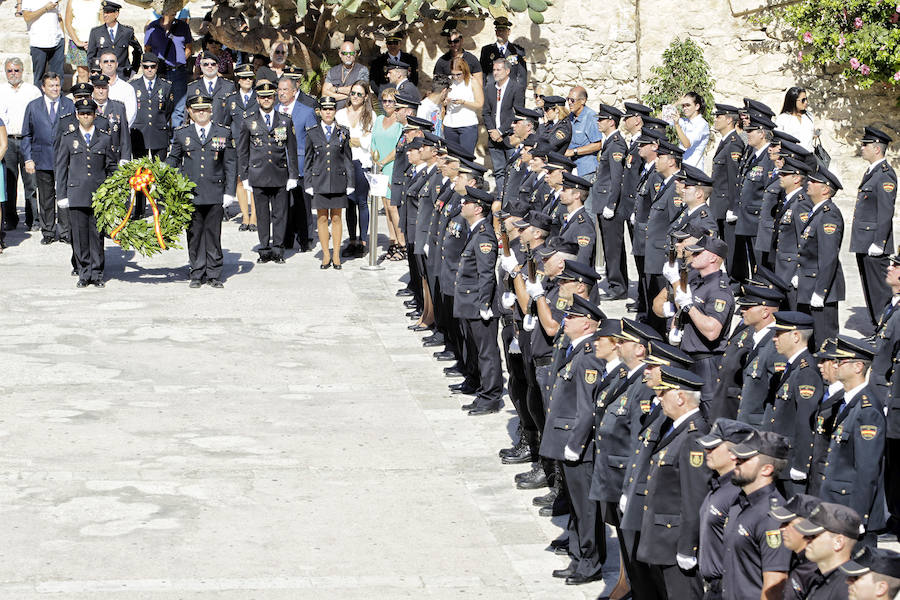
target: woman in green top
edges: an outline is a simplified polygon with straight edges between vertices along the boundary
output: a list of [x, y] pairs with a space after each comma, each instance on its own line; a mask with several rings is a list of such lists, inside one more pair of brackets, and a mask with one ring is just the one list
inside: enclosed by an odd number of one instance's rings
[[[382, 90], [380, 102], [384, 111], [384, 115], [378, 115], [372, 130], [371, 147], [373, 160], [377, 168], [377, 172], [387, 176], [390, 182], [394, 164], [396, 146], [402, 134], [402, 125], [398, 122], [395, 112], [395, 102], [396, 88], [389, 87]], [[390, 205], [390, 186], [388, 186], [387, 196], [382, 198], [389, 230], [390, 242], [387, 258], [391, 260], [404, 260], [397, 243], [399, 216], [398, 207]]]

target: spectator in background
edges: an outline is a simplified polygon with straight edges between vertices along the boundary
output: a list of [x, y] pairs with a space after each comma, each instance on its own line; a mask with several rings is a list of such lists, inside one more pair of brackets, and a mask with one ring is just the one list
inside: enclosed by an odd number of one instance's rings
[[445, 102], [446, 110], [443, 125], [444, 138], [449, 142], [456, 143], [468, 153], [473, 153], [477, 142], [479, 121], [478, 114], [484, 103], [484, 93], [480, 81], [470, 73], [468, 63], [465, 59], [457, 57], [453, 60], [450, 73], [451, 85]]
[[[588, 98], [585, 88], [576, 85], [570, 91], [567, 98], [567, 102], [571, 111], [572, 135], [569, 146], [565, 153], [569, 157], [575, 162], [578, 176], [592, 182], [597, 166], [597, 153], [601, 148], [601, 135], [597, 126], [597, 113], [585, 104]], [[592, 210], [591, 202], [592, 198], [589, 194], [587, 210], [590, 214]]]
[[40, 90], [34, 85], [23, 80], [24, 70], [23, 62], [17, 56], [5, 60], [5, 71], [7, 82], [0, 84], [0, 105], [4, 109], [3, 119], [6, 124], [8, 139], [8, 146], [4, 162], [7, 202], [4, 213], [4, 224], [6, 229], [13, 230], [18, 226], [17, 199], [18, 176], [21, 172], [25, 199], [25, 223], [27, 229], [31, 229], [34, 223], [34, 218], [38, 213], [34, 175], [26, 171], [24, 157], [21, 151], [22, 130], [25, 112], [28, 103], [41, 96]]
[[337, 110], [341, 109], [347, 105], [351, 86], [360, 81], [369, 82], [369, 69], [358, 62], [358, 51], [353, 42], [346, 41], [341, 45], [340, 52], [341, 64], [333, 66], [326, 75], [321, 95], [333, 97], [337, 100]]
[[793, 136], [798, 139], [800, 145], [811, 152], [814, 150], [813, 143], [816, 136], [814, 122], [808, 111], [808, 94], [806, 89], [794, 86], [787, 90], [781, 112], [775, 119], [777, 129]]
[[59, 12], [58, 0], [47, 2], [40, 0], [22, 0], [22, 15], [26, 23], [33, 66], [34, 85], [37, 86], [42, 79], [44, 72], [49, 71], [56, 73], [62, 73], [64, 68], [64, 36], [61, 26], [61, 16]]
[[444, 105], [449, 91], [450, 83], [449, 77], [442, 75], [437, 75], [432, 79], [431, 90], [421, 102], [416, 114], [417, 117], [429, 120], [434, 126], [434, 133], [439, 136], [443, 136]]
[[69, 0], [66, 5], [64, 24], [64, 28], [70, 38], [65, 58], [67, 63], [75, 69], [76, 77], [76, 82], [88, 82], [90, 74], [88, 66], [87, 51], [90, 30], [100, 22], [99, 16], [101, 4], [100, 0]]
[[[287, 49], [284, 43], [278, 43], [270, 49], [270, 59], [266, 62], [263, 56], [258, 56], [254, 58], [254, 63], [256, 70], [256, 81], [267, 80], [276, 84], [285, 73], [287, 54]], [[259, 66], [255, 66], [257, 62], [265, 63]]]
[[703, 163], [705, 151], [710, 135], [709, 126], [704, 117], [705, 105], [703, 98], [696, 92], [687, 92], [681, 99], [680, 104], [682, 117], [675, 121], [674, 126], [681, 147], [684, 151], [683, 163], [703, 170]]
[[[367, 240], [370, 216], [368, 205], [369, 185], [365, 174], [372, 168], [371, 147], [374, 113], [368, 87], [368, 80], [356, 81], [351, 87], [348, 106], [336, 112], [335, 121], [350, 130], [350, 147], [354, 171], [353, 192], [349, 194], [346, 218], [349, 240], [346, 252], [347, 256], [364, 256], [367, 250]], [[357, 223], [359, 227], [359, 236], [357, 236]]]
[[493, 60], [491, 84], [486, 88], [482, 116], [489, 138], [488, 148], [497, 189], [503, 189], [507, 162], [515, 152], [515, 148], [510, 147], [504, 139], [511, 131], [515, 108], [524, 108], [525, 88], [511, 78], [511, 65], [503, 56]]
[[[5, 233], [2, 227], [3, 210], [6, 202], [5, 177], [5, 169], [0, 168], [0, 255], [5, 247], [4, 237]], [[2, 119], [0, 119], [0, 161], [4, 160], [8, 145], [8, 138], [6, 128]]]
[[101, 72], [109, 78], [109, 98], [124, 103], [128, 123], [126, 127], [130, 128], [133, 124], [136, 117], [137, 109], [137, 101], [135, 89], [124, 80], [118, 76], [118, 62], [115, 53], [110, 49], [100, 52], [100, 60]]
[[463, 37], [461, 33], [454, 29], [449, 32], [448, 40], [449, 48], [448, 52], [440, 56], [435, 64], [433, 72], [434, 75], [442, 74], [452, 76], [453, 71], [455, 70], [454, 63], [457, 58], [464, 60], [467, 66], [467, 71], [470, 77], [477, 81], [479, 88], [483, 87], [483, 75], [481, 66], [477, 58], [471, 53], [463, 49]]
[[175, 106], [172, 116], [172, 128], [180, 127], [184, 121], [184, 110], [187, 87], [187, 61], [191, 57], [193, 40], [190, 28], [186, 22], [175, 16], [175, 11], [171, 9], [158, 19], [148, 24], [145, 30], [145, 51], [153, 53], [161, 59], [159, 76], [168, 80], [172, 85], [172, 90], [175, 100]]
[[[398, 120], [396, 108], [396, 89], [389, 87], [385, 87], [380, 94], [380, 103], [384, 111], [384, 115], [378, 115], [373, 126], [371, 147], [372, 151], [372, 157], [378, 172], [386, 176], [388, 182], [392, 178], [397, 145], [402, 133], [402, 125]], [[388, 255], [388, 259], [395, 261], [403, 260], [401, 254], [397, 251], [399, 214], [398, 207], [390, 204], [392, 186], [388, 186], [387, 194], [382, 200], [387, 218], [390, 243]]]
[[[233, 73], [233, 56], [230, 50], [224, 48], [221, 43], [210, 36], [206, 35], [201, 42], [203, 50], [210, 52], [218, 59], [218, 75], [225, 77], [231, 77]], [[194, 76], [199, 78], [202, 74], [199, 64], [195, 64]]]
[[393, 58], [409, 65], [409, 79], [414, 86], [418, 87], [419, 81], [419, 65], [417, 57], [409, 53], [400, 50], [400, 46], [404, 34], [403, 30], [387, 35], [385, 39], [386, 45], [386, 51], [375, 58], [371, 63], [369, 68], [372, 87], [374, 92], [379, 94], [388, 85], [387, 70], [388, 61]]

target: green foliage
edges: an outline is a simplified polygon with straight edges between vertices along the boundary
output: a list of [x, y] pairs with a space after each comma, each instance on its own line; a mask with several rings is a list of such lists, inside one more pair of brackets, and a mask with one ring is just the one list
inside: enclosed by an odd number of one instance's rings
[[328, 71], [331, 67], [324, 55], [320, 64], [317, 70], [307, 72], [299, 79], [298, 84], [299, 89], [310, 95], [317, 96], [321, 88], [321, 83], [324, 79]]
[[893, 1], [877, 0], [804, 0], [796, 4], [784, 8], [778, 14], [795, 30], [798, 47], [798, 58], [802, 63], [824, 65], [838, 65], [844, 67], [843, 75], [864, 89], [877, 82], [884, 82], [893, 85], [900, 85], [900, 5]]
[[711, 75], [709, 66], [704, 57], [702, 49], [689, 39], [682, 40], [676, 37], [662, 55], [662, 64], [651, 68], [652, 75], [649, 81], [650, 88], [643, 98], [643, 102], [658, 112], [665, 104], [675, 104], [686, 92], [695, 91], [705, 100], [704, 118], [710, 123], [714, 100], [712, 93], [715, 83]]
[[[543, 14], [552, 3], [550, 0], [323, 0], [325, 4], [336, 7], [336, 15], [366, 13], [380, 13], [382, 17], [390, 21], [404, 21], [409, 24], [419, 19], [427, 13], [429, 19], [442, 20], [461, 16], [492, 17], [507, 16], [514, 13], [527, 13], [533, 22], [539, 24], [544, 22]], [[302, 18], [306, 13], [308, 0], [297, 0], [298, 16]]]
[[[156, 179], [151, 191], [160, 211], [159, 219], [162, 236], [167, 248], [181, 248], [177, 241], [190, 222], [194, 207], [191, 201], [196, 184], [185, 177], [177, 170], [155, 158], [142, 157], [122, 165], [102, 183], [93, 195], [93, 208], [97, 221], [98, 230], [108, 235], [121, 224], [127, 214], [131, 190], [129, 180], [138, 169], [150, 169]], [[146, 257], [162, 252], [157, 240], [153, 218], [142, 220], [130, 219], [125, 227], [118, 234], [116, 240], [124, 250], [133, 249]]]

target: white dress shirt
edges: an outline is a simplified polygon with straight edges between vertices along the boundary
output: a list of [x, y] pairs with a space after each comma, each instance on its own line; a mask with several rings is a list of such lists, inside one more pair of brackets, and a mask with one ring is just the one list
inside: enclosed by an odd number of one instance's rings
[[109, 83], [109, 98], [122, 102], [124, 105], [129, 129], [135, 120], [137, 109], [137, 102], [135, 89], [121, 78], [116, 77], [115, 81]]
[[25, 111], [28, 103], [42, 95], [41, 90], [32, 84], [24, 81], [14, 88], [7, 82], [0, 84], [0, 109], [2, 109], [2, 119], [6, 126], [8, 135], [21, 136]]

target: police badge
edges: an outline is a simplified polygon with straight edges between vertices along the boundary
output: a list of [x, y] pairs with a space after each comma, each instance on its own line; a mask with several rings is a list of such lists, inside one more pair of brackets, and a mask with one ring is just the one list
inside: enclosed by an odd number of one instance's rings
[[596, 383], [598, 376], [598, 371], [593, 369], [586, 369], [585, 371], [584, 378], [585, 382], [590, 385]]
[[704, 460], [703, 451], [691, 451], [689, 455], [689, 461], [691, 466], [697, 468], [702, 467]]
[[781, 546], [782, 541], [781, 534], [780, 530], [768, 530], [765, 532], [767, 545], [771, 548], [775, 549]]

